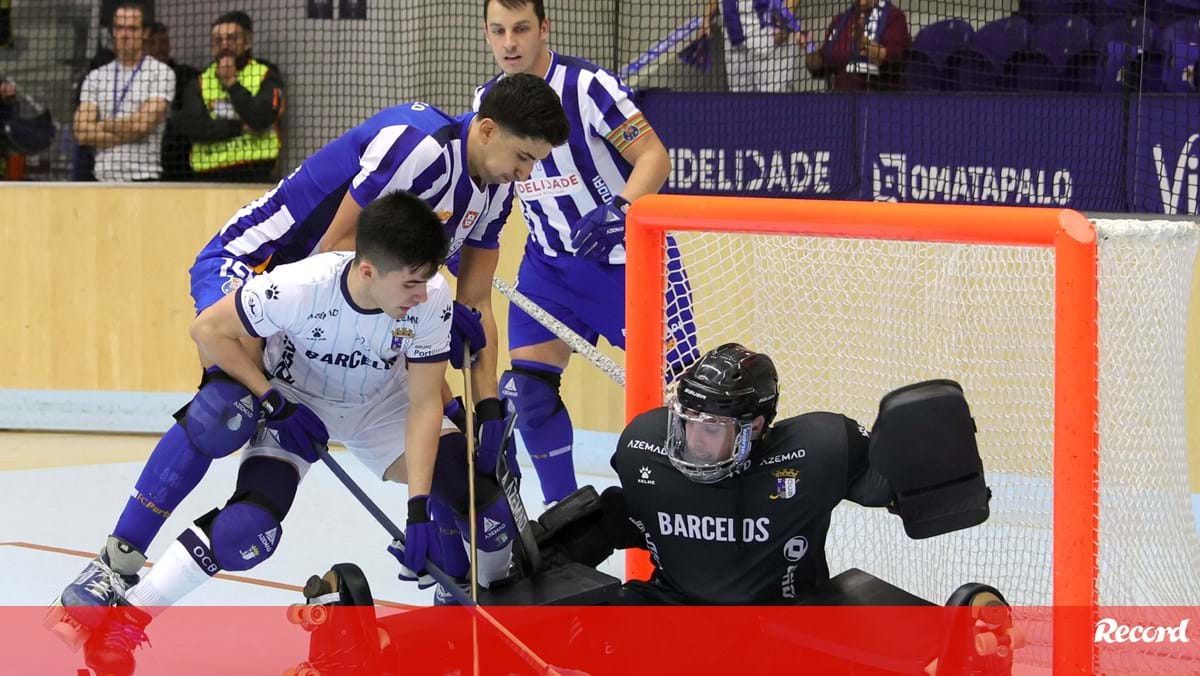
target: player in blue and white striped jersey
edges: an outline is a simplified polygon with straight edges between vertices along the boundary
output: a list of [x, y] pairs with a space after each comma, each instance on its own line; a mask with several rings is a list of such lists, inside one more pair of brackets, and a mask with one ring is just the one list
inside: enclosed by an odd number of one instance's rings
[[[577, 333], [594, 344], [600, 336], [619, 348], [625, 348], [625, 276], [624, 221], [629, 202], [660, 190], [671, 169], [667, 151], [631, 97], [631, 91], [614, 74], [584, 60], [548, 50], [549, 27], [542, 0], [484, 0], [485, 35], [501, 73], [477, 90], [476, 107], [503, 83], [524, 73], [545, 78], [559, 95], [571, 126], [569, 141], [536, 164], [530, 177], [514, 184], [530, 234], [518, 276], [517, 289]], [[546, 502], [557, 501], [577, 489], [572, 457], [573, 427], [559, 394], [561, 374], [573, 353], [569, 346], [515, 305], [510, 311], [509, 340], [513, 367], [500, 378], [501, 392], [518, 414], [517, 427], [535, 465]], [[672, 240], [668, 242], [667, 308], [673, 318], [674, 346], [668, 356], [672, 364], [685, 366], [697, 357], [688, 283]]]
[[[476, 335], [496, 335], [490, 308], [490, 289], [498, 254], [498, 234], [511, 208], [511, 181], [527, 179], [536, 160], [546, 157], [554, 145], [566, 142], [568, 124], [557, 96], [541, 78], [529, 77], [492, 91], [478, 113], [454, 118], [426, 104], [412, 103], [386, 109], [319, 150], [269, 192], [239, 210], [201, 252], [190, 271], [192, 295], [198, 314], [241, 286], [256, 273], [304, 259], [320, 247], [354, 250], [353, 229], [365, 206], [383, 195], [401, 191], [418, 196], [438, 215], [454, 249], [462, 249], [457, 301], [481, 309], [482, 316], [472, 328]], [[136, 579], [148, 547], [171, 512], [199, 483], [213, 459], [231, 454], [250, 440], [259, 423], [259, 398], [201, 356], [206, 368], [199, 390], [152, 452], [102, 553], [62, 595], [65, 605], [86, 606], [113, 604]], [[494, 350], [492, 346], [492, 370], [475, 369], [479, 388], [497, 392]], [[242, 347], [257, 361], [262, 362], [262, 341], [246, 339]]]

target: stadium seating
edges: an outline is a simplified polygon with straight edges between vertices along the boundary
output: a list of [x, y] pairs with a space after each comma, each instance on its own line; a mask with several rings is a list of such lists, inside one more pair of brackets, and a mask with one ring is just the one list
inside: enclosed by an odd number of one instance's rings
[[948, 19], [925, 26], [917, 36], [909, 53], [905, 71], [906, 86], [911, 90], [936, 91], [950, 89], [952, 61], [960, 51], [968, 48], [975, 31], [968, 21], [960, 19]]
[[956, 62], [957, 66], [954, 76], [955, 88], [960, 91], [992, 91], [1012, 89], [1011, 69], [1013, 58], [1025, 51], [1029, 43], [1030, 26], [1027, 20], [1018, 15], [990, 22], [979, 28], [975, 33], [968, 48], [962, 52]]

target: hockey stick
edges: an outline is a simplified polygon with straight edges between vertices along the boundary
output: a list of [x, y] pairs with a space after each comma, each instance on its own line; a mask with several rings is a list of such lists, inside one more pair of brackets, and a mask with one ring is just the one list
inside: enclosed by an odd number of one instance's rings
[[[404, 533], [356, 483], [330, 454], [326, 447], [317, 447], [318, 456], [386, 531], [403, 546], [405, 545]], [[431, 562], [426, 561], [426, 571], [461, 605], [475, 605], [471, 597], [456, 584], [453, 578]]]
[[[448, 574], [428, 560], [425, 565], [426, 570], [459, 604], [472, 610], [478, 617], [483, 619], [514, 646], [527, 663], [541, 674], [561, 676], [563, 672], [542, 659], [461, 589]], [[343, 484], [403, 549], [405, 545], [404, 533], [357, 484], [331, 455], [325, 446], [316, 446], [318, 456]]]
[[[464, 378], [464, 416], [466, 431], [466, 438], [468, 473], [469, 573], [470, 595], [473, 602], [478, 603], [478, 582], [477, 571], [478, 557], [475, 495], [476, 491], [474, 458], [475, 450], [474, 411], [471, 376], [471, 345], [464, 340], [463, 349], [462, 371]], [[477, 618], [472, 617], [473, 668], [472, 673], [477, 676], [480, 672], [479, 663], [479, 647]]]
[[536, 320], [575, 351], [590, 361], [620, 386], [625, 387], [625, 370], [609, 357], [600, 352], [597, 348], [513, 287], [498, 277], [493, 277], [493, 286], [508, 298], [511, 302]]
[[477, 546], [475, 460], [475, 442], [474, 419], [471, 374], [471, 349], [469, 343], [464, 342], [463, 353], [462, 371], [464, 378], [464, 406], [466, 433], [468, 473], [468, 500], [470, 579], [470, 594], [473, 601], [477, 602], [478, 594], [477, 561]]

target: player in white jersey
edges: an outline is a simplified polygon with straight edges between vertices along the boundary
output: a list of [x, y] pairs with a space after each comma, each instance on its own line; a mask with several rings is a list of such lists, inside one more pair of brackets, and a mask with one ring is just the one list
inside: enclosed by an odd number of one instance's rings
[[[476, 391], [496, 393], [495, 330], [490, 310], [491, 281], [498, 257], [499, 232], [511, 209], [511, 181], [528, 177], [534, 161], [567, 139], [568, 124], [556, 94], [543, 80], [531, 76], [494, 91], [479, 113], [452, 117], [425, 103], [402, 104], [385, 109], [321, 148], [271, 190], [238, 211], [201, 251], [190, 271], [192, 296], [198, 314], [244, 284], [256, 273], [307, 258], [324, 238], [350, 251], [355, 245], [353, 235], [341, 242], [339, 233], [351, 228], [364, 207], [381, 196], [401, 190], [420, 197], [439, 217], [453, 249], [463, 249], [453, 326], [478, 351], [490, 335], [493, 339], [474, 371]], [[61, 603], [87, 617], [87, 608], [111, 605], [138, 579], [148, 548], [168, 516], [198, 484], [213, 461], [235, 452], [250, 440], [258, 425], [258, 406], [240, 406], [251, 392], [203, 358], [206, 369], [196, 396], [180, 411], [149, 457], [102, 551], [61, 594]], [[453, 516], [440, 504], [436, 506], [447, 541], [457, 542]], [[468, 562], [462, 556], [448, 563], [448, 573], [464, 575]], [[257, 360], [263, 347], [258, 339], [246, 339], [244, 349]], [[498, 448], [498, 442], [482, 440], [481, 449]], [[476, 320], [467, 305], [480, 308], [482, 316]], [[451, 361], [463, 351], [451, 349]]]
[[[542, 0], [484, 0], [485, 35], [502, 73], [477, 90], [476, 107], [499, 84], [525, 73], [545, 78], [559, 95], [572, 128], [568, 141], [536, 164], [530, 177], [514, 184], [530, 234], [518, 276], [517, 289], [577, 333], [594, 344], [600, 336], [623, 350], [625, 277], [624, 221], [629, 202], [659, 190], [671, 171], [666, 148], [631, 98], [632, 93], [615, 75], [587, 61], [548, 50], [550, 24]], [[517, 427], [531, 456], [547, 503], [559, 500], [577, 489], [572, 457], [573, 429], [559, 393], [562, 372], [573, 353], [568, 345], [515, 305], [510, 311], [509, 342], [513, 367], [500, 378], [501, 393], [518, 414]], [[678, 321], [673, 324], [674, 346], [667, 357], [672, 364], [685, 366], [697, 357], [688, 285], [673, 240], [668, 242], [667, 309]]]
[[[467, 510], [466, 442], [462, 434], [442, 413], [441, 388], [449, 355], [452, 298], [446, 281], [437, 272], [448, 251], [449, 239], [435, 213], [420, 198], [398, 191], [375, 200], [362, 212], [357, 228], [357, 251], [325, 253], [257, 276], [202, 312], [190, 331], [202, 354], [247, 388], [262, 406], [267, 417], [241, 458], [236, 491], [223, 507], [208, 512], [182, 533], [142, 581], [128, 593], [127, 604], [112, 608], [84, 646], [87, 664], [101, 674], [130, 675], [134, 668], [133, 649], [141, 643], [152, 614], [172, 605], [220, 571], [246, 571], [270, 557], [281, 543], [283, 519], [291, 508], [299, 482], [317, 457], [316, 448], [337, 439], [380, 479], [408, 483], [408, 516], [405, 551], [389, 547], [401, 562], [401, 578], [424, 580], [426, 562], [442, 564], [441, 543], [427, 509], [433, 494], [464, 514]], [[496, 484], [480, 477], [479, 492], [491, 495], [486, 505], [480, 500], [478, 519], [503, 522], [504, 528], [480, 529], [478, 577], [483, 585], [507, 573], [514, 530], [511, 513]], [[242, 348], [239, 341], [253, 337], [267, 339], [263, 361], [255, 361]]]

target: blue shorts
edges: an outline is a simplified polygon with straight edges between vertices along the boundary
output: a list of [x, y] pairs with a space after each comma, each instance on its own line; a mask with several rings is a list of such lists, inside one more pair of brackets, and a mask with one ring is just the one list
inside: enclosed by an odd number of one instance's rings
[[[569, 256], [547, 257], [532, 240], [527, 246], [518, 273], [516, 289], [594, 346], [600, 335], [617, 348], [625, 349], [625, 266], [593, 261]], [[668, 341], [667, 360], [677, 372], [698, 358], [690, 285], [673, 239], [669, 239], [667, 251], [669, 282], [666, 295], [667, 316], [671, 318], [671, 337]], [[514, 304], [510, 308], [508, 330], [510, 350], [541, 343], [558, 338], [549, 330]]]
[[247, 263], [234, 257], [209, 255], [201, 255], [189, 270], [190, 280], [190, 292], [194, 302], [197, 315], [229, 293], [241, 287], [248, 279], [256, 274], [255, 270]]

